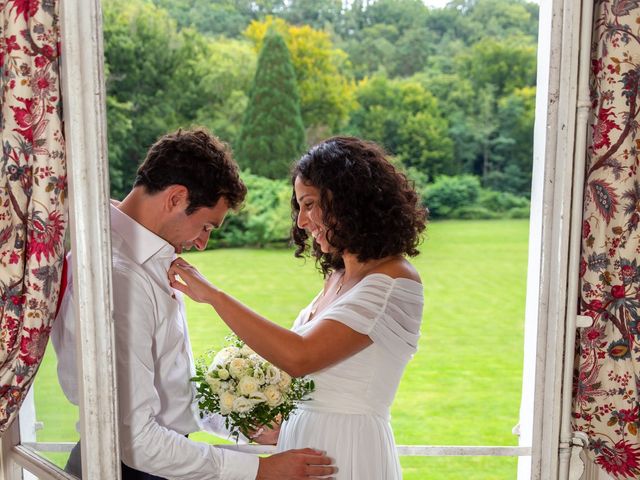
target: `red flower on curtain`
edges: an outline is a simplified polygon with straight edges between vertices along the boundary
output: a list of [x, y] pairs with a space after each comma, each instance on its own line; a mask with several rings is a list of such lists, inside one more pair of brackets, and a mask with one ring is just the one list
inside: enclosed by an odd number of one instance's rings
[[57, 302], [63, 254], [63, 239], [66, 226], [66, 170], [61, 116], [58, 104], [60, 97], [58, 47], [59, 41], [58, 0], [48, 0], [43, 3], [31, 0], [5, 0], [0, 11], [0, 69], [0, 141], [2, 148], [0, 203], [0, 357], [0, 435], [9, 426], [33, 380], [46, 347]]
[[12, 50], [20, 50], [20, 46], [18, 44], [16, 40], [16, 35], [13, 35], [8, 38], [7, 39], [5, 43], [6, 53], [10, 54]]
[[15, 12], [16, 20], [21, 14], [26, 22], [30, 17], [34, 17], [38, 11], [40, 3], [39, 0], [10, 0], [8, 1], [14, 5], [8, 10], [11, 12]]
[[640, 473], [640, 458], [639, 449], [626, 441], [621, 441], [616, 443], [613, 447], [603, 446], [601, 450], [601, 454], [596, 457], [596, 463], [599, 465], [609, 474], [619, 478], [637, 478]]
[[47, 260], [54, 256], [59, 248], [63, 238], [65, 225], [62, 212], [52, 212], [45, 218], [43, 218], [41, 212], [34, 212], [30, 222], [30, 228], [27, 252], [28, 257], [35, 255], [37, 261], [40, 262], [43, 256]]
[[33, 141], [33, 126], [37, 113], [38, 112], [34, 111], [37, 106], [34, 99], [27, 99], [18, 97], [16, 100], [24, 105], [24, 108], [18, 107], [10, 107], [14, 114], [14, 119], [18, 128], [14, 128], [13, 130], [21, 135], [27, 142], [32, 143]]
[[20, 347], [20, 358], [27, 366], [38, 365], [44, 353], [48, 340], [51, 328], [43, 326], [39, 328], [25, 328]]
[[640, 270], [638, 266], [640, 251], [640, 236], [637, 231], [640, 220], [640, 178], [638, 173], [640, 150], [638, 138], [638, 97], [640, 80], [640, 25], [635, 20], [640, 17], [640, 0], [595, 0], [594, 27], [590, 85], [592, 102], [591, 139], [588, 155], [582, 235], [582, 256], [580, 266], [580, 286], [579, 313], [593, 318], [593, 326], [578, 330], [573, 420], [575, 429], [586, 433], [589, 437], [588, 454], [608, 474], [619, 479], [640, 478], [640, 420]]
[[600, 112], [597, 123], [592, 126], [593, 132], [593, 148], [597, 150], [603, 147], [611, 147], [611, 142], [609, 134], [613, 129], [620, 130], [620, 127], [610, 117], [616, 115], [609, 109], [602, 108]]

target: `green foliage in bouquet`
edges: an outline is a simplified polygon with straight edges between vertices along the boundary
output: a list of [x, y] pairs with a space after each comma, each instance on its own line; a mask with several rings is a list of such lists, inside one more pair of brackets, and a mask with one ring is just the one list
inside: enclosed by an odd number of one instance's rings
[[308, 396], [315, 388], [314, 381], [304, 378], [293, 378], [258, 355], [235, 336], [228, 337], [229, 345], [218, 352], [210, 351], [196, 361], [196, 375], [191, 380], [196, 382], [197, 389], [196, 398], [198, 402], [201, 417], [217, 413], [225, 417], [225, 425], [237, 442], [240, 434], [247, 435], [250, 431], [262, 426], [272, 427], [275, 419], [287, 420], [299, 401], [309, 400]]

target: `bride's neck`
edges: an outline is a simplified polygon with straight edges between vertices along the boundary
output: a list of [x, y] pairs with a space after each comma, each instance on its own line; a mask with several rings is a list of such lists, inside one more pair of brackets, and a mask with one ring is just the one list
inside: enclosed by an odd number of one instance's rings
[[380, 259], [370, 260], [363, 262], [358, 261], [357, 255], [346, 253], [343, 256], [344, 265], [345, 265], [343, 276], [345, 282], [348, 282], [354, 279], [359, 280], [381, 264], [387, 261], [391, 257], [387, 257]]

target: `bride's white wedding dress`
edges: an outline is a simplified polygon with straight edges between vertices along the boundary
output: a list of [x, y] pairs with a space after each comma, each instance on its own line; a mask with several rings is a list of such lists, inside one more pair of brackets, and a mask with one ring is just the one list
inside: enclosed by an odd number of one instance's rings
[[311, 400], [303, 403], [282, 426], [278, 443], [278, 451], [308, 447], [325, 450], [339, 468], [335, 478], [341, 480], [400, 480], [402, 476], [389, 419], [389, 411], [405, 367], [417, 349], [423, 304], [423, 289], [421, 284], [410, 279], [396, 278], [377, 273], [368, 275], [350, 290], [321, 312], [311, 321], [307, 322], [313, 302], [300, 313], [292, 329], [301, 333], [313, 328], [316, 321], [326, 319], [338, 321], [371, 338], [373, 344], [341, 362], [309, 376], [315, 381], [316, 388]]

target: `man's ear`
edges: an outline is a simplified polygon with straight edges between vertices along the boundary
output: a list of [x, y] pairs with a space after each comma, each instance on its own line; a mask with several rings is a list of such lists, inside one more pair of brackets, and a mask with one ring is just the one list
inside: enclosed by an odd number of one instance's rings
[[186, 210], [189, 204], [189, 198], [188, 191], [186, 187], [182, 185], [170, 185], [165, 191], [165, 199], [164, 204], [165, 208], [168, 212], [172, 212], [178, 210]]

